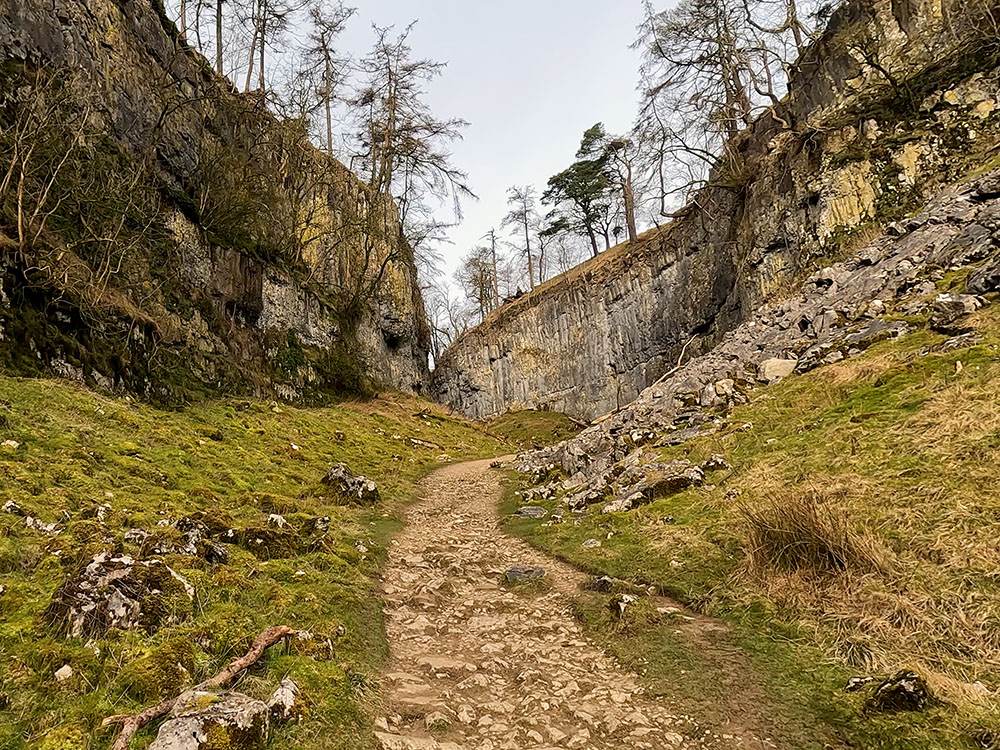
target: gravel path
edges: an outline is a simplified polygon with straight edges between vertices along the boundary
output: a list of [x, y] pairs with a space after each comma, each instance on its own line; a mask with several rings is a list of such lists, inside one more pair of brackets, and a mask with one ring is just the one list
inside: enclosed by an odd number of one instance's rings
[[[424, 481], [423, 500], [408, 512], [408, 525], [393, 545], [384, 583], [391, 650], [386, 716], [379, 719], [379, 738], [385, 750], [503, 750], [580, 748], [598, 750], [628, 748], [638, 749], [768, 747], [770, 742], [707, 732], [691, 717], [673, 715], [661, 701], [647, 697], [637, 679], [587, 639], [570, 611], [585, 575], [542, 554], [499, 530], [496, 509], [501, 490], [499, 474], [485, 461], [451, 466], [437, 471]], [[507, 567], [528, 564], [546, 568], [548, 587], [539, 594], [513, 593], [500, 584]]]

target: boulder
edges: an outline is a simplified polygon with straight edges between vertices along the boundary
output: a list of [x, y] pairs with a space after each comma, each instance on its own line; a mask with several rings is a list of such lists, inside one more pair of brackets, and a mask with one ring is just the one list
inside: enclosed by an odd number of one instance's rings
[[263, 702], [235, 692], [215, 693], [192, 691], [179, 696], [170, 713], [170, 717], [160, 728], [156, 737], [147, 750], [220, 750], [238, 747], [242, 750], [263, 750], [267, 744], [269, 732], [269, 706]]
[[761, 380], [769, 384], [775, 383], [793, 374], [799, 361], [793, 359], [771, 358], [761, 362], [758, 368], [758, 375]]
[[958, 335], [967, 331], [958, 321], [980, 308], [982, 304], [978, 298], [973, 295], [965, 294], [939, 294], [932, 304], [932, 316], [930, 322], [931, 327], [935, 330], [950, 335]]
[[647, 499], [642, 491], [633, 491], [619, 497], [604, 505], [601, 510], [601, 514], [607, 514], [621, 512], [626, 512], [647, 502]]
[[380, 501], [380, 494], [376, 484], [365, 476], [353, 474], [345, 464], [341, 463], [332, 467], [322, 481], [326, 485], [333, 489], [340, 499], [351, 504], [374, 505]]
[[59, 632], [72, 637], [88, 638], [104, 636], [110, 630], [141, 630], [151, 634], [163, 625], [178, 622], [191, 615], [194, 587], [160, 560], [137, 560], [128, 556], [113, 556], [106, 552], [94, 557], [91, 562], [57, 589], [46, 612], [46, 619]]
[[988, 262], [969, 276], [966, 283], [967, 291], [972, 294], [979, 295], [1000, 291], [1000, 258], [996, 258]]
[[524, 506], [519, 508], [514, 514], [514, 516], [522, 518], [540, 519], [545, 517], [547, 513], [546, 509], [538, 506]]
[[726, 459], [724, 455], [720, 454], [712, 454], [710, 458], [704, 462], [701, 466], [702, 471], [705, 472], [719, 470], [730, 470], [732, 467]]
[[702, 484], [704, 480], [704, 472], [700, 467], [690, 466], [679, 470], [675, 470], [658, 477], [651, 477], [643, 494], [653, 498], [668, 496]]

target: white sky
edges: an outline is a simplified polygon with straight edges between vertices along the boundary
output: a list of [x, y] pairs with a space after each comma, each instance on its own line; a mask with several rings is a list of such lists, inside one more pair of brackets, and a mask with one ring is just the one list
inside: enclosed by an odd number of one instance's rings
[[[371, 23], [402, 28], [413, 19], [420, 19], [409, 40], [415, 56], [449, 63], [442, 76], [431, 85], [428, 100], [439, 117], [459, 117], [470, 122], [463, 141], [454, 145], [454, 163], [469, 174], [470, 186], [481, 200], [465, 202], [463, 223], [449, 231], [453, 244], [441, 247], [449, 279], [459, 259], [493, 226], [498, 227], [507, 210], [505, 190], [512, 184], [534, 184], [540, 194], [549, 177], [572, 163], [583, 130], [601, 120], [611, 132], [628, 131], [637, 107], [638, 53], [630, 49], [642, 11], [640, 0], [347, 0], [346, 4], [360, 7], [341, 38], [341, 48], [358, 58], [372, 43]], [[450, 204], [441, 209], [442, 219], [451, 219]]]

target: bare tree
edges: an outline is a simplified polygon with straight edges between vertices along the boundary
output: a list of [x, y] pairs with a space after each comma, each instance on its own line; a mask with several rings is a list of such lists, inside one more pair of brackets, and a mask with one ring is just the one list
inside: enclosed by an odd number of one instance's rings
[[536, 195], [533, 186], [513, 186], [508, 189], [508, 203], [510, 210], [502, 222], [501, 227], [512, 226], [522, 233], [524, 244], [520, 251], [522, 256], [526, 258], [529, 286], [533, 289], [535, 285], [535, 274], [531, 238], [533, 227], [537, 225]]
[[361, 85], [351, 102], [357, 122], [356, 135], [357, 149], [352, 162], [377, 192], [394, 199], [399, 207], [401, 219], [405, 227], [411, 210], [429, 195], [446, 195], [450, 197], [456, 216], [460, 216], [460, 203], [463, 198], [475, 197], [467, 184], [467, 175], [452, 165], [448, 144], [461, 137], [461, 131], [468, 124], [460, 119], [438, 119], [425, 102], [425, 85], [441, 74], [444, 64], [413, 57], [408, 41], [413, 23], [396, 37], [391, 36], [392, 28], [376, 28], [376, 42], [372, 50], [360, 63]]
[[252, 0], [249, 15], [245, 20], [252, 28], [252, 32], [245, 87], [245, 91], [249, 91], [255, 68], [258, 76], [258, 90], [264, 93], [267, 89], [266, 80], [266, 55], [268, 48], [279, 52], [296, 6], [282, 0]]
[[461, 263], [455, 274], [455, 278], [467, 299], [477, 307], [480, 322], [498, 306], [497, 291], [498, 286], [491, 248], [481, 246], [474, 249], [463, 258]]
[[317, 92], [324, 108], [326, 131], [326, 148], [329, 155], [333, 156], [333, 107], [337, 90], [344, 81], [347, 64], [347, 60], [336, 51], [335, 44], [349, 19], [356, 13], [356, 9], [345, 7], [343, 3], [339, 2], [328, 10], [320, 0], [314, 0], [309, 9], [308, 14], [311, 27], [308, 36], [308, 44], [302, 52], [306, 65], [320, 68], [322, 82]]

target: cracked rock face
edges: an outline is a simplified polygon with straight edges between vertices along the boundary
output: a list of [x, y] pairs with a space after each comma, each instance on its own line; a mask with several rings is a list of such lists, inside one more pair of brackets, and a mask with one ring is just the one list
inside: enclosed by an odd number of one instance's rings
[[[733, 145], [746, 156], [739, 196], [728, 187], [709, 185], [667, 225], [609, 251], [504, 306], [455, 341], [437, 360], [431, 388], [438, 399], [468, 417], [483, 418], [523, 408], [545, 408], [592, 420], [625, 406], [683, 362], [710, 350], [739, 325], [754, 320], [754, 312], [810, 272], [817, 257], [838, 257], [852, 245], [848, 240], [889, 221], [892, 213], [910, 214], [965, 170], [969, 155], [993, 149], [1000, 120], [1000, 70], [987, 68], [935, 93], [915, 109], [908, 124], [871, 120], [845, 127], [845, 103], [867, 89], [858, 63], [849, 55], [830, 55], [841, 44], [834, 39], [856, 25], [894, 18], [892, 13], [869, 13], [871, 0], [846, 1], [817, 49], [823, 57], [798, 67], [789, 85], [785, 128], [760, 119]], [[959, 218], [955, 226], [943, 227], [954, 218], [940, 214], [906, 218], [887, 229], [904, 246], [913, 234], [934, 235], [929, 250], [970, 263], [996, 253], [1000, 240], [988, 227]], [[821, 339], [857, 312], [831, 304], [798, 316], [792, 300], [782, 326]], [[839, 264], [816, 275], [815, 288], [836, 295], [852, 284], [856, 271]], [[797, 368], [789, 352], [769, 352], [761, 379], [772, 383]], [[899, 39], [900, 67], [921, 76], [919, 33]], [[980, 295], [1000, 285], [1000, 268], [995, 264], [972, 279], [969, 291]], [[936, 24], [941, 14], [914, 12], [909, 22]], [[692, 392], [705, 406], [718, 401], [717, 392], [701, 389]], [[837, 360], [841, 351], [816, 351], [809, 361]], [[901, 28], [893, 21], [874, 38], [899, 34]], [[886, 140], [893, 132], [913, 136], [900, 145]], [[915, 289], [929, 280], [911, 276], [907, 281]], [[858, 264], [876, 262], [878, 252]], [[951, 264], [930, 258], [944, 270]], [[969, 138], [975, 146], [954, 145]], [[878, 272], [867, 277], [878, 284]]]
[[179, 622], [191, 614], [195, 590], [188, 582], [159, 560], [137, 560], [128, 556], [113, 556], [103, 553], [94, 557], [91, 562], [57, 589], [46, 612], [46, 620], [60, 632], [71, 637], [88, 638], [102, 636], [112, 630], [142, 630], [150, 634], [163, 625]]
[[175, 703], [168, 720], [161, 726], [156, 738], [149, 746], [149, 750], [220, 750], [231, 748], [243, 750], [263, 750], [267, 744], [270, 725], [268, 704], [237, 692], [215, 693], [192, 691], [182, 695]]

